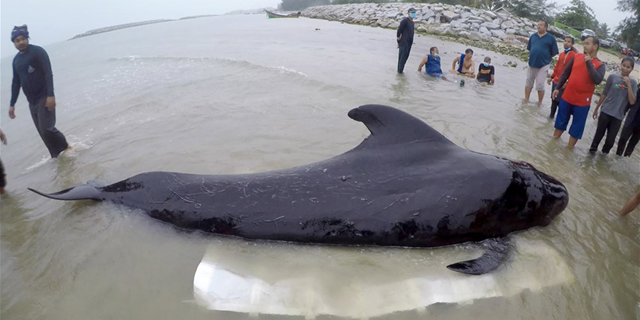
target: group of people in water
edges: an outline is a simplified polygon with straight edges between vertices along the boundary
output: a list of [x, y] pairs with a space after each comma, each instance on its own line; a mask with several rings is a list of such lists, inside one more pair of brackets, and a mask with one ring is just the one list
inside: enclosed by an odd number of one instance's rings
[[[528, 100], [535, 82], [538, 93], [538, 105], [542, 104], [544, 93], [544, 82], [553, 83], [551, 112], [550, 117], [554, 117], [557, 108], [554, 137], [559, 138], [566, 129], [569, 119], [573, 118], [569, 132], [571, 136], [569, 146], [573, 147], [582, 135], [595, 88], [604, 78], [604, 65], [597, 57], [599, 43], [596, 37], [588, 37], [584, 42], [584, 53], [578, 53], [573, 46], [574, 39], [568, 36], [564, 42], [564, 48], [551, 75], [546, 75], [552, 58], [559, 51], [554, 37], [546, 32], [547, 23], [541, 20], [538, 24], [538, 33], [532, 35], [527, 48], [531, 51], [524, 99]], [[15, 105], [21, 87], [27, 99], [32, 119], [39, 134], [53, 159], [70, 148], [65, 137], [55, 126], [56, 121], [55, 110], [56, 105], [51, 64], [47, 53], [43, 48], [29, 43], [29, 33], [27, 25], [14, 27], [11, 33], [11, 40], [18, 51], [13, 60], [13, 73], [9, 117], [15, 119]], [[623, 127], [616, 154], [627, 156], [631, 155], [640, 137], [640, 102], [637, 82], [628, 76], [635, 66], [631, 58], [623, 58], [620, 75], [610, 75], [592, 117], [598, 120], [598, 127], [590, 151], [595, 152], [606, 132], [606, 137], [602, 152], [609, 153], [619, 129]], [[467, 77], [474, 77], [482, 84], [495, 84], [495, 70], [489, 57], [485, 57], [476, 75], [472, 49], [468, 49], [452, 62], [452, 71]], [[413, 44], [415, 9], [410, 8], [408, 17], [402, 20], [397, 32], [397, 39], [399, 51], [398, 72], [402, 73]], [[446, 79], [442, 72], [438, 47], [431, 47], [428, 55], [423, 58], [418, 68], [421, 73], [424, 68], [429, 76]], [[640, 190], [625, 206], [621, 213], [626, 214], [640, 204]], [[4, 194], [6, 183], [4, 168], [0, 160], [0, 194]], [[0, 141], [7, 145], [7, 138], [0, 128]], [[626, 121], [622, 124], [625, 113], [628, 113]]]
[[[588, 118], [595, 87], [605, 79], [606, 65], [597, 57], [600, 46], [597, 37], [591, 36], [584, 39], [582, 54], [574, 47], [575, 41], [571, 35], [564, 38], [563, 51], [559, 52], [556, 38], [547, 32], [549, 24], [545, 21], [538, 21], [537, 32], [531, 35], [527, 43], [527, 48], [530, 52], [525, 87], [525, 102], [529, 101], [534, 85], [538, 96], [538, 104], [541, 108], [545, 94], [545, 83], [552, 86], [550, 111], [549, 118], [555, 118], [553, 138], [559, 139], [568, 128], [569, 136], [568, 147], [573, 148], [583, 136], [585, 125]], [[605, 142], [601, 150], [602, 154], [608, 154], [613, 147], [618, 133], [622, 128], [616, 151], [617, 156], [630, 157], [640, 140], [640, 93], [637, 82], [629, 76], [635, 65], [634, 59], [625, 56], [622, 60], [620, 73], [609, 75], [592, 117], [598, 121], [596, 132], [589, 150], [590, 154], [595, 154], [606, 134]], [[473, 50], [470, 48], [453, 60], [451, 73], [463, 76], [475, 78], [482, 84], [495, 84], [495, 71], [490, 58], [486, 57], [476, 73], [473, 58]], [[397, 30], [397, 38], [399, 53], [397, 73], [402, 73], [413, 44], [415, 9], [410, 7], [407, 17], [402, 20]], [[419, 73], [426, 65], [426, 74], [433, 77], [448, 79], [442, 72], [438, 47], [431, 47], [429, 54], [422, 59], [418, 68]], [[640, 204], [640, 189], [620, 213], [625, 214]], [[552, 59], [559, 54], [554, 70], [549, 72]]]
[[[468, 47], [463, 54], [453, 60], [450, 72], [467, 77], [474, 78], [483, 85], [493, 85], [495, 82], [495, 69], [491, 64], [491, 57], [485, 57], [483, 62], [479, 66], [477, 74], [475, 71], [475, 63], [473, 59], [474, 50]], [[404, 72], [404, 68], [412, 47], [415, 27], [413, 22], [416, 12], [415, 8], [410, 8], [407, 17], [402, 20], [397, 30], [397, 38], [399, 53], [397, 72], [401, 74]], [[444, 74], [441, 67], [441, 59], [439, 55], [439, 49], [431, 46], [429, 54], [425, 55], [419, 65], [418, 70], [421, 73], [424, 66], [426, 74], [435, 78], [441, 78], [447, 81], [447, 77]]]

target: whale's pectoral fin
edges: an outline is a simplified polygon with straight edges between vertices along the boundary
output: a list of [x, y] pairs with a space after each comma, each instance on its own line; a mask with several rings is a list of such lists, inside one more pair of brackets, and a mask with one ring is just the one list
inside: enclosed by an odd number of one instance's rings
[[80, 185], [75, 187], [58, 192], [49, 194], [41, 192], [31, 188], [27, 188], [31, 191], [40, 195], [51, 199], [60, 200], [103, 200], [101, 196], [100, 190], [93, 185]]
[[485, 240], [483, 244], [486, 249], [483, 255], [476, 259], [455, 263], [447, 266], [447, 268], [453, 271], [473, 275], [481, 275], [492, 271], [498, 268], [508, 257], [511, 246], [510, 241], [506, 238], [493, 238]]

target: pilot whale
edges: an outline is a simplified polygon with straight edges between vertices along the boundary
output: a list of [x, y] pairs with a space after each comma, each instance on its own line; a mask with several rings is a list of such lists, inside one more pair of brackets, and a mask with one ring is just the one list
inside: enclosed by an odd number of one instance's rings
[[384, 105], [364, 105], [349, 111], [348, 117], [365, 124], [371, 134], [352, 150], [326, 160], [289, 169], [249, 174], [219, 175], [204, 175], [169, 172], [152, 172], [142, 173], [110, 185], [102, 186], [91, 183], [48, 194], [29, 188], [33, 192], [55, 200], [78, 200], [87, 199], [110, 202], [141, 210], [151, 217], [182, 228], [253, 239], [274, 240], [325, 244], [418, 247], [437, 247], [481, 240], [487, 248], [480, 258], [448, 265], [449, 270], [470, 274], [483, 274], [496, 269], [507, 259], [510, 247], [507, 234], [537, 226], [547, 226], [568, 204], [568, 192], [561, 182], [526, 163], [470, 151], [456, 145], [421, 120], [403, 111]]

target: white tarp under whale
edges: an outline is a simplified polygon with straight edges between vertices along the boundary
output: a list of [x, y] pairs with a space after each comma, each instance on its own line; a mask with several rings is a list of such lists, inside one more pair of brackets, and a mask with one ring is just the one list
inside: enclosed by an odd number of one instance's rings
[[446, 269], [446, 265], [479, 256], [482, 247], [470, 245], [433, 249], [419, 249], [372, 247], [337, 247], [268, 242], [253, 242], [237, 239], [219, 239], [209, 247], [194, 276], [194, 295], [199, 304], [211, 310], [239, 312], [253, 314], [269, 314], [299, 316], [312, 319], [319, 315], [328, 315], [358, 319], [365, 319], [402, 311], [416, 310], [421, 311], [434, 303], [469, 303], [476, 299], [515, 295], [526, 289], [536, 292], [550, 286], [555, 286], [575, 281], [572, 273], [557, 251], [542, 241], [513, 237], [514, 248], [508, 261], [495, 272], [479, 276], [464, 275]]

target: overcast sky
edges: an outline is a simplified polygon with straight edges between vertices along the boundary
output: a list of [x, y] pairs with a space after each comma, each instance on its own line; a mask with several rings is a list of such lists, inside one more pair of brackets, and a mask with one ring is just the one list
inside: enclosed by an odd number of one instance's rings
[[[45, 45], [66, 40], [76, 35], [92, 29], [126, 23], [158, 19], [174, 19], [186, 16], [206, 14], [220, 14], [239, 9], [256, 9], [266, 7], [276, 7], [281, 0], [1, 0], [1, 15], [0, 38], [3, 42], [1, 56], [13, 55], [15, 50], [10, 41], [10, 32], [14, 25], [28, 24], [33, 44]], [[615, 0], [584, 0], [594, 11], [599, 22], [606, 22], [612, 31], [627, 14], [622, 13], [615, 10]], [[559, 5], [568, 5], [571, 0], [556, 0]]]

